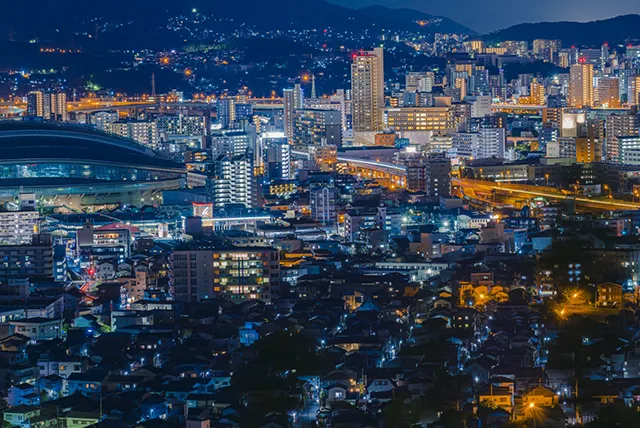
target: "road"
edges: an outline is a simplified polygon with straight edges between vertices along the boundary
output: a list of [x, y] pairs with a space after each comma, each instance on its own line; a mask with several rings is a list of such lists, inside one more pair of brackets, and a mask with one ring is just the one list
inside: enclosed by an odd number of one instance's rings
[[304, 409], [302, 409], [299, 415], [294, 423], [294, 428], [306, 428], [315, 427], [316, 416], [319, 406], [315, 398], [308, 400], [306, 405]]
[[493, 191], [503, 194], [530, 198], [541, 197], [553, 200], [562, 201], [572, 199], [578, 205], [593, 208], [608, 210], [633, 210], [640, 209], [640, 203], [626, 201], [622, 200], [602, 198], [592, 198], [582, 197], [564, 193], [555, 188], [549, 187], [507, 183], [500, 183], [487, 181], [453, 178], [451, 184], [459, 186], [463, 189], [467, 189], [475, 191]]

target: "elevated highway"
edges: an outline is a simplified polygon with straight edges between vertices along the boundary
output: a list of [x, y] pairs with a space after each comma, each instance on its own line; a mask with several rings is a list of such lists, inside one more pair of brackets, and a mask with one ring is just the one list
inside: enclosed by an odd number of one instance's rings
[[[551, 187], [520, 184], [503, 183], [457, 178], [452, 178], [452, 185], [461, 196], [467, 195], [478, 203], [483, 202], [487, 204], [501, 205], [493, 199], [487, 199], [486, 194], [499, 195], [503, 203], [511, 201], [520, 201], [528, 199], [541, 198], [559, 202], [568, 201], [573, 202], [576, 207], [580, 207], [610, 211], [623, 210], [633, 210], [640, 209], [640, 202], [631, 202], [622, 200], [603, 197], [588, 197], [578, 195]], [[484, 199], [478, 195], [485, 195]]]

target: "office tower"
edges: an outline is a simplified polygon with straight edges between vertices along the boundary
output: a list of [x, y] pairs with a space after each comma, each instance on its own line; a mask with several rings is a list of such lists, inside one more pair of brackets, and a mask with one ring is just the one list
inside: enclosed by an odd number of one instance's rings
[[207, 184], [209, 197], [216, 208], [223, 208], [228, 205], [233, 204], [238, 204], [250, 208], [254, 207], [256, 203], [255, 198], [255, 179], [253, 173], [253, 164], [251, 156], [244, 155], [223, 155], [218, 157], [213, 164], [213, 175]]
[[235, 100], [227, 97], [218, 99], [216, 104], [217, 106], [217, 122], [221, 125], [223, 129], [233, 127], [236, 121]]
[[266, 142], [266, 171], [267, 177], [273, 180], [281, 179], [284, 180], [288, 180], [292, 178], [291, 163], [291, 146], [286, 139], [272, 139]]
[[616, 108], [620, 107], [620, 80], [616, 77], [600, 77], [598, 80], [598, 84], [596, 93], [597, 97], [597, 104], [602, 107], [607, 108]]
[[248, 149], [250, 149], [250, 141], [249, 136], [245, 131], [235, 130], [220, 130], [222, 131], [214, 132], [211, 136], [211, 155], [213, 159], [217, 158], [224, 155], [234, 156], [246, 154]]
[[569, 94], [569, 103], [571, 107], [584, 108], [594, 106], [593, 75], [593, 64], [589, 64], [582, 62], [571, 66], [570, 71]]
[[450, 196], [451, 188], [451, 163], [449, 159], [443, 158], [427, 158], [425, 161], [426, 191], [428, 196], [438, 197], [436, 196], [448, 197]]
[[269, 303], [280, 292], [280, 258], [278, 249], [261, 247], [223, 247], [218, 248], [205, 244], [194, 244], [189, 248], [180, 248], [173, 252], [170, 257], [171, 283], [176, 301], [193, 302], [220, 297], [224, 297], [238, 303], [244, 300], [255, 299]]
[[606, 161], [618, 162], [620, 158], [618, 139], [619, 137], [634, 136], [638, 136], [638, 120], [635, 115], [627, 114], [613, 114], [608, 116], [607, 117], [605, 123], [605, 134], [606, 156]]
[[30, 91], [27, 96], [27, 116], [32, 117], [44, 117], [44, 96], [43, 92], [39, 91]]
[[295, 110], [304, 108], [304, 98], [303, 91], [300, 84], [296, 84], [293, 89], [286, 89], [283, 91], [284, 113], [283, 111], [284, 131], [285, 135], [291, 143], [293, 139], [293, 123]]
[[439, 131], [446, 132], [454, 129], [454, 109], [449, 105], [444, 107], [419, 107], [389, 108], [387, 111], [387, 126], [394, 128], [394, 130], [399, 132], [408, 131]]
[[481, 127], [479, 131], [478, 144], [478, 158], [504, 158], [505, 154], [506, 140], [505, 128]]
[[335, 188], [327, 186], [320, 186], [310, 189], [309, 194], [311, 210], [311, 216], [313, 220], [321, 223], [325, 225], [335, 224], [337, 217], [337, 210], [336, 206], [337, 192]]
[[530, 86], [530, 103], [534, 105], [546, 105], [545, 94], [545, 89], [544, 84], [540, 83], [535, 77], [531, 82], [529, 86]]
[[117, 121], [110, 124], [109, 129], [111, 133], [127, 138], [133, 139], [139, 143], [156, 150], [159, 140], [159, 135], [157, 123], [153, 121], [144, 121], [126, 120], [124, 121]]
[[341, 147], [342, 126], [341, 121], [341, 112], [333, 110], [307, 109], [299, 109], [294, 112], [293, 125], [293, 133], [292, 144], [297, 149], [308, 150], [312, 147], [330, 145]]
[[367, 132], [378, 131], [382, 128], [383, 124], [382, 116], [384, 104], [384, 69], [383, 48], [376, 48], [372, 51], [362, 52], [354, 55], [351, 70], [351, 92], [353, 132]]

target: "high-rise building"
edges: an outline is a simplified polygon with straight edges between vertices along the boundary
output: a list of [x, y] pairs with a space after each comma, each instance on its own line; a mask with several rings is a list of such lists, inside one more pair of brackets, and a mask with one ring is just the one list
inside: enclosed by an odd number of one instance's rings
[[297, 109], [302, 109], [304, 106], [304, 98], [303, 91], [300, 84], [296, 84], [293, 89], [285, 89], [283, 92], [284, 112], [283, 110], [284, 132], [290, 143], [293, 141], [293, 130], [294, 114]]
[[250, 147], [249, 135], [246, 132], [238, 130], [220, 130], [222, 131], [214, 132], [211, 136], [211, 150], [212, 158], [215, 159], [221, 156], [226, 155], [233, 156], [244, 155]]
[[337, 191], [335, 188], [327, 186], [318, 186], [310, 189], [309, 194], [311, 210], [311, 215], [312, 219], [323, 224], [328, 225], [335, 223], [337, 218], [337, 207], [336, 209]]
[[598, 84], [596, 93], [597, 99], [597, 104], [605, 108], [616, 108], [620, 107], [620, 81], [618, 77], [600, 77], [598, 80]]
[[227, 128], [232, 127], [236, 123], [235, 99], [227, 97], [218, 99], [216, 104], [217, 106], [217, 121], [223, 128]]
[[620, 158], [618, 139], [620, 137], [635, 136], [639, 135], [638, 127], [639, 127], [638, 119], [635, 115], [627, 114], [614, 114], [607, 116], [605, 123], [605, 134], [606, 156], [606, 161], [619, 162]]
[[39, 232], [39, 225], [40, 217], [38, 212], [35, 208], [35, 194], [21, 194], [19, 196], [21, 203], [18, 211], [0, 211], [0, 245], [19, 245], [30, 244], [32, 239], [33, 235]]
[[218, 248], [211, 244], [194, 244], [189, 248], [179, 249], [173, 252], [170, 257], [171, 277], [171, 284], [176, 301], [193, 302], [219, 297], [223, 297], [238, 303], [250, 299], [257, 299], [268, 303], [279, 293], [281, 280], [280, 269], [280, 258], [278, 249], [263, 247], [226, 247]]
[[157, 118], [158, 130], [159, 134], [172, 135], [201, 136], [207, 136], [207, 121], [205, 116], [192, 116], [181, 114], [177, 115], [161, 116]]
[[546, 105], [545, 94], [545, 88], [543, 84], [539, 83], [537, 79], [533, 79], [530, 85], [530, 103], [534, 105]]
[[47, 94], [44, 98], [44, 104], [45, 118], [47, 118], [47, 112], [48, 114], [48, 119], [63, 122], [68, 121], [67, 102], [67, 98], [65, 93], [61, 92], [54, 92], [56, 93]]
[[612, 162], [627, 165], [640, 165], [640, 136], [619, 136], [616, 141], [618, 155], [617, 159], [611, 159]]
[[45, 94], [41, 91], [30, 91], [27, 96], [27, 116], [34, 117], [44, 117], [44, 96]]
[[253, 174], [253, 163], [251, 157], [244, 155], [223, 155], [214, 160], [213, 167], [213, 176], [207, 182], [207, 192], [211, 200], [216, 208], [223, 208], [228, 205], [233, 204], [238, 204], [250, 208], [256, 206], [256, 193], [255, 178]]
[[0, 259], [6, 261], [0, 264], [0, 282], [4, 282], [12, 279], [27, 278], [33, 280], [47, 278], [52, 278], [54, 275], [54, 255], [51, 235], [38, 234], [34, 234], [28, 243], [8, 245], [0, 245]]
[[298, 109], [294, 112], [292, 144], [297, 149], [307, 150], [315, 146], [322, 146], [331, 145], [341, 147], [342, 126], [341, 121], [341, 112], [334, 110], [308, 109]]
[[449, 197], [451, 190], [451, 161], [446, 158], [427, 158], [425, 162], [426, 190], [428, 196], [438, 196]]
[[266, 176], [273, 180], [288, 180], [292, 178], [291, 165], [291, 145], [287, 143], [286, 137], [282, 139], [271, 139], [266, 144]]
[[132, 139], [153, 149], [157, 148], [159, 141], [159, 135], [157, 123], [154, 121], [123, 120], [114, 122], [108, 126], [109, 132], [123, 137]]
[[478, 142], [478, 158], [504, 158], [505, 154], [506, 140], [505, 128], [499, 128], [481, 127], [479, 131]]
[[27, 116], [36, 117], [41, 117], [47, 120], [64, 121], [68, 121], [68, 116], [66, 98], [66, 94], [62, 92], [44, 93], [41, 91], [31, 91], [27, 96]]
[[593, 83], [594, 69], [592, 64], [582, 62], [571, 66], [570, 71], [569, 94], [569, 103], [571, 107], [583, 108], [594, 106], [594, 96]]
[[110, 132], [110, 128], [111, 124], [115, 122], [119, 119], [119, 115], [117, 111], [101, 111], [91, 114], [89, 117], [89, 123], [94, 126], [99, 130], [106, 132]]
[[353, 132], [364, 132], [379, 131], [383, 126], [383, 122], [382, 118], [384, 103], [384, 69], [383, 48], [376, 48], [372, 51], [360, 52], [354, 55], [351, 70], [351, 92]]
[[635, 75], [633, 76], [629, 76], [628, 80], [628, 84], [627, 97], [629, 105], [636, 106], [640, 106], [640, 75]]

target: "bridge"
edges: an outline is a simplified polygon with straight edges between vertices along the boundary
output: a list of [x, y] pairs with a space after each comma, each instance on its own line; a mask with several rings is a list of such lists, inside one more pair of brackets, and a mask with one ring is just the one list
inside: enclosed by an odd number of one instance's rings
[[[521, 202], [529, 199], [540, 198], [557, 201], [569, 201], [575, 203], [576, 207], [580, 206], [586, 208], [611, 211], [622, 210], [633, 210], [640, 209], [640, 202], [631, 202], [617, 199], [602, 197], [587, 197], [578, 195], [552, 187], [505, 183], [456, 178], [452, 178], [452, 187], [456, 189], [458, 195], [475, 203], [489, 205], [502, 205], [508, 202]], [[494, 195], [500, 196], [502, 204], [496, 201]]]
[[382, 186], [392, 189], [401, 188], [406, 188], [407, 184], [407, 168], [402, 165], [365, 159], [349, 157], [344, 155], [336, 157], [341, 172], [357, 176], [361, 178], [374, 180]]

